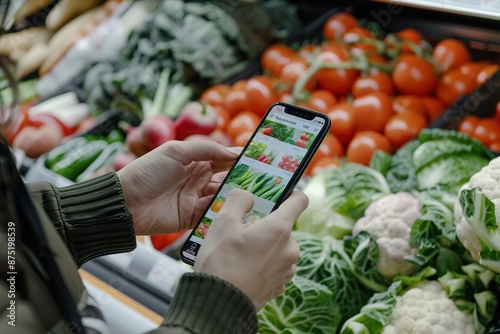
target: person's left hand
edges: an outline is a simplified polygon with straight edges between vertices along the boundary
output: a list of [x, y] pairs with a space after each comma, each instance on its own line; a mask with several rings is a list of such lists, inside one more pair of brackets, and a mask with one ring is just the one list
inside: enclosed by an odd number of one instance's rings
[[226, 171], [233, 164], [239, 153], [238, 149], [227, 148], [213, 141], [170, 141], [145, 155], [135, 160], [117, 173], [122, 185], [125, 196], [127, 208], [132, 214], [136, 235], [150, 235], [176, 232], [192, 228], [209, 204], [222, 179], [220, 172]]

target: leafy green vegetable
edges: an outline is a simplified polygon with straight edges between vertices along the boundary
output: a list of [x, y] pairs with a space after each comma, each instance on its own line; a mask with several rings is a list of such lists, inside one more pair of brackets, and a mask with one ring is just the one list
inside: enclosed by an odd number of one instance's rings
[[232, 170], [228, 178], [228, 182], [231, 182], [241, 177], [246, 174], [248, 170], [249, 172], [250, 167], [248, 165], [244, 164], [239, 164]]
[[371, 168], [379, 172], [383, 175], [385, 176], [390, 168], [391, 167], [392, 157], [391, 155], [381, 150], [376, 150], [370, 161], [370, 168]]
[[490, 267], [500, 268], [500, 230], [496, 220], [495, 211], [495, 206], [491, 200], [486, 197], [480, 188], [475, 188], [471, 189], [463, 189], [459, 195], [459, 201], [463, 211], [464, 217], [473, 229], [481, 244], [480, 263]]
[[387, 181], [390, 185], [391, 191], [395, 193], [400, 192], [410, 192], [415, 189], [417, 189], [417, 181], [416, 170], [412, 162], [412, 157], [413, 153], [420, 143], [414, 140], [407, 143], [393, 155], [390, 167], [385, 174]]
[[88, 102], [95, 108], [102, 110], [117, 108], [141, 115], [141, 100], [146, 98], [152, 100], [159, 83], [160, 74], [165, 70], [169, 71], [170, 86], [168, 99], [173, 105], [167, 105], [168, 114], [175, 114], [174, 110], [191, 94], [197, 95], [209, 85], [227, 80], [247, 67], [250, 60], [256, 58], [268, 44], [281, 41], [299, 28], [300, 24], [295, 8], [286, 1], [280, 0], [245, 1], [245, 5], [235, 6], [231, 0], [221, 0], [214, 2], [187, 0], [159, 0], [157, 6], [142, 25], [130, 34], [127, 45], [121, 53], [119, 58], [95, 64], [86, 74], [84, 85]]
[[303, 190], [310, 198], [310, 204], [297, 220], [296, 225], [297, 230], [308, 232], [321, 236], [328, 235], [339, 238], [351, 233], [354, 222], [363, 215], [366, 208], [376, 199], [391, 192], [385, 177], [377, 171], [363, 165], [352, 163], [345, 163], [340, 168], [332, 169], [327, 169], [313, 177], [306, 185]]
[[260, 155], [263, 154], [267, 147], [267, 144], [255, 141], [252, 141], [248, 146], [244, 153], [245, 156], [250, 158], [255, 159]]
[[328, 237], [321, 238], [305, 232], [294, 231], [293, 236], [297, 241], [301, 250], [301, 254], [297, 264], [297, 275], [309, 278], [329, 288], [338, 307], [343, 321], [356, 314], [367, 301], [374, 291], [384, 291], [389, 284], [377, 271], [375, 266], [378, 259], [378, 249], [376, 243], [368, 234], [363, 232], [354, 237], [350, 236], [340, 240]]
[[329, 289], [322, 285], [306, 278], [296, 275], [293, 279], [285, 285], [285, 293], [268, 302], [258, 314], [259, 326], [260, 333], [306, 333], [313, 334], [336, 333], [340, 320], [340, 316], [338, 312], [338, 307], [332, 297], [332, 293]]

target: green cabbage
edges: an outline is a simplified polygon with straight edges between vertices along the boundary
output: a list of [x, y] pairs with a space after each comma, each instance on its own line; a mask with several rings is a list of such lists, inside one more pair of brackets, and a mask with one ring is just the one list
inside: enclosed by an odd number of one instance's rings
[[259, 326], [259, 332], [264, 334], [273, 333], [313, 334], [336, 333], [340, 323], [340, 317], [337, 305], [332, 297], [332, 293], [329, 289], [322, 285], [299, 275], [295, 275], [293, 279], [287, 283], [283, 294], [268, 302], [258, 314]]
[[350, 234], [355, 221], [363, 216], [365, 210], [373, 201], [386, 194], [390, 193], [389, 185], [383, 175], [379, 172], [363, 165], [352, 163], [345, 163], [339, 168], [327, 169], [313, 177], [304, 187], [303, 192], [308, 195], [310, 204], [297, 220], [295, 229], [323, 236], [328, 235], [338, 239]]

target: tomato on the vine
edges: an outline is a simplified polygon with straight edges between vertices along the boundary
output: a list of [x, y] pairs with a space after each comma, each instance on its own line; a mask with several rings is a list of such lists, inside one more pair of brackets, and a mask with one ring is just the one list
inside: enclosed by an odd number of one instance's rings
[[483, 62], [474, 62], [470, 61], [463, 64], [458, 67], [459, 71], [463, 74], [473, 77], [474, 79], [475, 80], [479, 74], [488, 64]]
[[388, 139], [382, 134], [377, 132], [371, 131], [361, 131], [356, 134], [350, 143], [347, 149], [346, 153], [347, 161], [352, 162], [359, 163], [368, 166], [372, 157], [376, 150], [381, 150], [387, 153], [391, 153], [391, 145]]
[[[358, 71], [351, 69], [336, 69], [322, 68], [316, 72], [316, 77], [319, 87], [327, 90], [338, 96], [345, 95], [350, 92], [351, 87], [358, 74]], [[333, 64], [341, 62], [347, 62], [349, 59], [345, 49], [336, 45], [325, 45], [322, 50], [318, 55], [316, 59], [327, 64]]]
[[225, 98], [232, 88], [228, 85], [224, 84], [216, 84], [204, 90], [200, 97], [200, 100], [203, 101], [212, 106], [221, 105], [225, 105]]
[[378, 72], [365, 76], [361, 76], [356, 79], [353, 84], [351, 90], [352, 96], [355, 98], [365, 95], [369, 93], [378, 92], [382, 92], [392, 96], [394, 89], [393, 84], [390, 76], [383, 72]]
[[344, 36], [345, 33], [352, 28], [358, 25], [357, 19], [351, 14], [344, 12], [340, 12], [342, 13], [337, 13], [328, 18], [323, 27], [323, 34], [326, 39], [333, 40], [337, 40]]
[[442, 40], [435, 45], [432, 56], [439, 63], [441, 72], [445, 72], [457, 68], [470, 60], [470, 53], [466, 45], [459, 41], [455, 39], [448, 38]]
[[233, 85], [228, 93], [225, 97], [225, 102], [224, 104], [229, 113], [233, 116], [237, 115], [240, 112], [245, 110], [247, 106], [247, 102], [246, 85], [247, 79], [242, 79], [233, 84]]
[[359, 97], [353, 101], [354, 113], [354, 122], [356, 130], [361, 131], [365, 131], [369, 130], [378, 132], [382, 132], [386, 123], [394, 113], [391, 98], [386, 94], [382, 92], [375, 92]]
[[230, 139], [234, 141], [239, 135], [245, 132], [253, 132], [259, 124], [260, 120], [259, 116], [254, 113], [250, 111], [243, 111], [238, 114], [231, 119], [226, 128], [226, 132]]
[[437, 82], [437, 78], [432, 65], [426, 60], [415, 55], [406, 54], [399, 57], [393, 70], [392, 77], [395, 87], [401, 94], [420, 95], [430, 95], [433, 91]]
[[427, 119], [431, 121], [433, 121], [440, 117], [441, 115], [444, 111], [446, 107], [442, 101], [434, 97], [428, 96], [422, 96], [420, 98], [423, 104], [425, 105], [427, 114]]
[[476, 85], [479, 86], [485, 83], [492, 75], [500, 70], [500, 69], [499, 65], [495, 64], [491, 64], [483, 68], [478, 74], [476, 78]]
[[458, 130], [459, 132], [464, 133], [471, 137], [472, 137], [476, 128], [479, 123], [480, 119], [479, 117], [474, 115], [470, 115], [462, 119], [462, 120], [458, 126]]
[[332, 157], [341, 158], [344, 154], [344, 150], [341, 144], [337, 138], [332, 134], [328, 133], [320, 145], [318, 149], [312, 158], [309, 165], [304, 172], [308, 175], [311, 175], [311, 172], [315, 163], [321, 159], [325, 157]]
[[497, 122], [496, 117], [492, 118], [480, 118], [479, 121], [472, 134], [472, 137], [477, 139], [483, 143], [484, 145], [488, 146], [492, 143], [500, 140], [500, 124]]
[[217, 113], [217, 129], [222, 130], [220, 131], [225, 131], [229, 122], [231, 121], [231, 115], [223, 105], [217, 105], [213, 106], [214, 109]]
[[283, 68], [286, 64], [290, 63], [292, 59], [296, 57], [295, 51], [291, 48], [285, 45], [281, 44], [273, 44], [265, 49], [260, 59], [262, 68], [266, 71], [270, 72], [274, 76], [279, 76]]
[[475, 83], [473, 78], [460, 72], [458, 69], [455, 69], [445, 73], [439, 80], [436, 89], [436, 96], [443, 102], [447, 105], [451, 105], [458, 99], [463, 96], [472, 92], [475, 88]]
[[255, 76], [249, 79], [246, 83], [245, 89], [247, 97], [247, 110], [254, 112], [258, 115], [263, 116], [266, 112], [270, 105], [278, 101], [278, 97], [273, 88], [272, 83], [270, 78], [266, 76], [261, 75], [259, 76]]
[[396, 113], [401, 113], [410, 111], [423, 116], [427, 120], [427, 110], [425, 105], [421, 98], [421, 97], [413, 95], [398, 95], [393, 98], [393, 105], [392, 103], [393, 108]]
[[324, 90], [318, 89], [320, 90], [314, 90], [309, 96], [307, 100], [304, 104], [304, 106], [310, 109], [324, 113], [325, 113], [332, 107], [337, 104], [338, 100], [330, 91]]
[[312, 44], [306, 44], [302, 46], [297, 50], [297, 54], [299, 57], [306, 58], [311, 57], [319, 47], [319, 46]]
[[425, 117], [421, 114], [413, 112], [405, 111], [407, 112], [399, 113], [394, 115], [390, 118], [385, 126], [384, 131], [385, 136], [388, 138], [392, 146], [396, 149], [400, 148], [402, 146], [410, 140], [414, 138], [419, 134], [421, 130], [427, 126], [427, 121]]
[[[406, 28], [396, 33], [396, 37], [397, 36], [404, 41], [410, 42], [418, 46], [424, 39], [421, 33], [415, 29], [410, 28]], [[401, 50], [404, 53], [413, 53], [412, 49], [403, 43]]]
[[[280, 81], [291, 86], [292, 87], [301, 76], [303, 76], [309, 67], [308, 62], [304, 58], [298, 57], [294, 57], [288, 64], [284, 66], [279, 76]], [[305, 84], [305, 89], [310, 91], [314, 88], [315, 84], [314, 76]]]
[[343, 102], [336, 105], [329, 110], [328, 110], [326, 114], [330, 118], [331, 122], [330, 132], [337, 137], [344, 147], [346, 147], [354, 135], [356, 130], [354, 122], [354, 108], [352, 104], [347, 102]]

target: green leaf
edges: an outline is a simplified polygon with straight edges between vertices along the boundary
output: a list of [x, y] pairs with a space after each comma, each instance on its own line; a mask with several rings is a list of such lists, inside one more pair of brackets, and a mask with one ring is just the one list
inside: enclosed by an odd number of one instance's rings
[[392, 160], [392, 156], [389, 154], [381, 150], [377, 150], [373, 155], [370, 161], [370, 168], [374, 169], [381, 173], [382, 175], [386, 175], [387, 171], [390, 169]]

